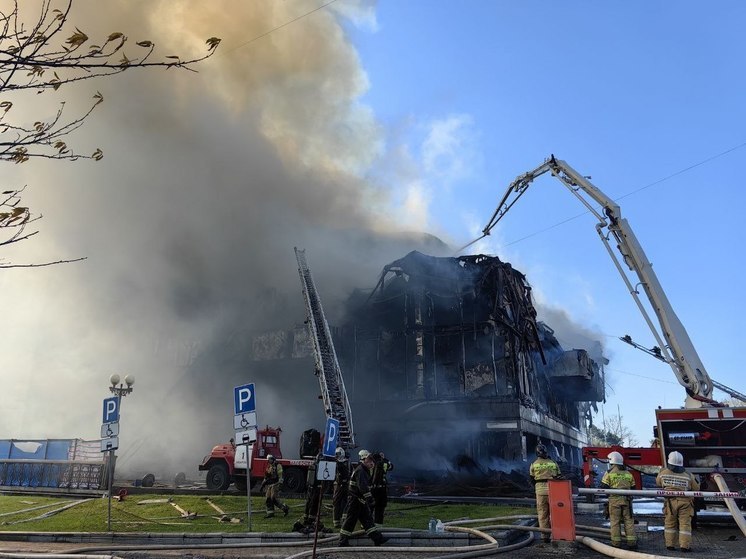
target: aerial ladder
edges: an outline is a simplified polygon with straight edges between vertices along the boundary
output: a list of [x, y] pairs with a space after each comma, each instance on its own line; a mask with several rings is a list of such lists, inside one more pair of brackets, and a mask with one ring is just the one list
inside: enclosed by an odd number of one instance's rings
[[[653, 335], [658, 345], [650, 349], [633, 342], [629, 336], [622, 336], [621, 340], [634, 346], [667, 363], [672, 369], [678, 381], [686, 390], [686, 408], [695, 408], [719, 404], [711, 398], [714, 386], [735, 398], [746, 401], [744, 395], [711, 379], [690, 339], [686, 330], [674, 311], [649, 261], [626, 219], [622, 218], [620, 207], [588, 180], [565, 162], [552, 156], [533, 170], [518, 176], [510, 185], [483, 231], [481, 238], [487, 236], [500, 220], [525, 192], [533, 181], [547, 172], [559, 180], [598, 220], [596, 230]], [[640, 285], [657, 319], [655, 323], [644, 305], [639, 289]], [[629, 275], [622, 263], [637, 276], [637, 281]], [[612, 247], [611, 238], [615, 242], [620, 258]]]
[[333, 418], [339, 421], [340, 431], [338, 436], [339, 446], [347, 450], [356, 447], [355, 442], [351, 410], [330, 329], [324, 314], [322, 305], [306, 260], [305, 251], [294, 248], [307, 312], [306, 324], [312, 341], [315, 361], [315, 373], [318, 378], [325, 411], [327, 418]]

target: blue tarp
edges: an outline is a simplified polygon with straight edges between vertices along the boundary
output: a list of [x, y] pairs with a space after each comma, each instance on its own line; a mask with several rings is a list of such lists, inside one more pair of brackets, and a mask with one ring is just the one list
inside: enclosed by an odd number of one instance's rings
[[0, 440], [0, 459], [25, 460], [68, 460], [69, 456], [70, 448], [75, 439], [36, 440], [32, 440], [10, 439], [12, 440]]
[[[91, 461], [87, 456], [73, 456], [73, 454], [86, 454], [82, 452], [76, 452], [82, 445], [90, 447], [90, 442], [77, 439], [5, 439], [0, 441], [0, 460], [7, 461], [0, 464], [0, 485], [34, 487], [59, 487], [63, 480], [68, 478], [67, 473], [71, 465], [63, 462], [78, 461]], [[31, 463], [24, 461], [40, 461], [38, 466]], [[49, 464], [50, 461], [63, 463]]]

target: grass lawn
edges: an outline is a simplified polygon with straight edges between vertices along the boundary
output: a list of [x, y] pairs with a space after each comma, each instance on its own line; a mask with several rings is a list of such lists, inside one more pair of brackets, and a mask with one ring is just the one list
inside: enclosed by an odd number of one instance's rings
[[[216, 532], [246, 532], [247, 503], [245, 497], [231, 496], [217, 496], [211, 497], [178, 495], [170, 497], [159, 495], [130, 495], [120, 502], [114, 499], [111, 506], [112, 529], [116, 532], [152, 532], [156, 533], [175, 532], [205, 533]], [[107, 498], [97, 498], [82, 502], [77, 499], [50, 497], [0, 495], [0, 531], [79, 532], [107, 532], [108, 502]], [[533, 507], [515, 507], [483, 505], [402, 503], [389, 503], [386, 511], [385, 526], [426, 530], [430, 517], [446, 521], [458, 519], [496, 517], [515, 514], [535, 514]], [[252, 496], [252, 532], [289, 532], [294, 522], [303, 515], [304, 501], [297, 499], [282, 499], [290, 508], [290, 514], [284, 518], [281, 511], [273, 518], [266, 520], [264, 498]], [[332, 528], [331, 499], [325, 499], [322, 511], [322, 521], [327, 527]], [[222, 510], [228, 518], [239, 518], [241, 523], [219, 522], [221, 514], [211, 506], [209, 500]], [[80, 503], [46, 517], [40, 516], [75, 502]], [[182, 513], [174, 505], [189, 513], [189, 518], [182, 517]]]

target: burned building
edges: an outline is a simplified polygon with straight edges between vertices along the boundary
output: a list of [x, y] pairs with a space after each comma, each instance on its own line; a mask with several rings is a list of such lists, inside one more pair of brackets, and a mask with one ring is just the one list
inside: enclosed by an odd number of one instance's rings
[[396, 458], [398, 471], [452, 471], [465, 464], [480, 468], [507, 471], [524, 468], [539, 440], [548, 445], [555, 457], [571, 466], [580, 466], [580, 448], [585, 442], [583, 419], [593, 404], [604, 399], [603, 371], [584, 349], [563, 350], [549, 325], [538, 322], [525, 276], [494, 256], [433, 257], [413, 252], [385, 267], [373, 292], [356, 291], [348, 301], [346, 319], [336, 332], [335, 343], [354, 412], [356, 433], [363, 445], [383, 449]]

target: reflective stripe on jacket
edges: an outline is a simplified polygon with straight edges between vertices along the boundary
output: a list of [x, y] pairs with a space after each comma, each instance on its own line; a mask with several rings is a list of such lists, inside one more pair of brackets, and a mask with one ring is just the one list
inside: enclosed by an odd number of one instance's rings
[[[605, 473], [601, 481], [601, 486], [606, 486], [612, 489], [635, 489], [635, 480], [631, 473], [617, 465], [613, 465], [612, 468]], [[628, 496], [624, 495], [609, 495], [609, 504], [626, 504]]]
[[370, 484], [370, 473], [364, 465], [361, 464], [356, 467], [351, 476], [348, 487], [349, 489], [349, 494], [356, 497], [364, 502], [366, 502], [372, 499]]
[[700, 489], [699, 484], [693, 476], [693, 475], [686, 471], [676, 472], [668, 468], [663, 468], [656, 478], [656, 485], [670, 491], [688, 491], [692, 490], [696, 491]]
[[554, 461], [548, 458], [537, 458], [531, 465], [529, 471], [529, 475], [537, 482], [535, 486], [535, 491], [537, 495], [544, 495], [548, 494], [548, 486], [547, 481], [559, 477], [560, 473], [559, 467], [557, 465]]
[[265, 484], [272, 484], [277, 483], [282, 480], [283, 476], [283, 469], [281, 464], [276, 462], [273, 464], [269, 464], [266, 470], [265, 469], [264, 480]]

